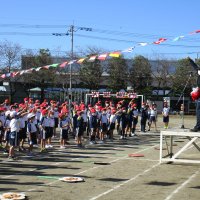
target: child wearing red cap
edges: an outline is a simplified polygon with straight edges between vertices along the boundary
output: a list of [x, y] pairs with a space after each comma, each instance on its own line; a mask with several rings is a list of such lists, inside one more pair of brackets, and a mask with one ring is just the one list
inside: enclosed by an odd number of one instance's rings
[[115, 123], [117, 119], [116, 111], [114, 108], [111, 112], [111, 115], [109, 119], [109, 131], [110, 141], [113, 141], [113, 132], [115, 128]]
[[137, 105], [135, 104], [134, 103], [132, 107], [133, 109], [133, 125], [131, 137], [132, 136], [136, 135], [135, 134], [136, 127], [138, 122], [138, 117], [139, 113], [138, 112]]
[[37, 130], [35, 122], [34, 123], [35, 118], [35, 114], [33, 113], [29, 113], [27, 117], [28, 121], [27, 126], [27, 131], [28, 139], [29, 147], [29, 151], [28, 156], [32, 156], [33, 155], [32, 153], [32, 149], [34, 144], [37, 144]]
[[91, 114], [89, 117], [89, 121], [90, 135], [90, 144], [96, 144], [95, 138], [97, 131], [98, 123], [97, 118], [97, 114], [95, 109], [93, 108], [90, 110]]
[[41, 119], [40, 120], [39, 124], [41, 140], [41, 152], [47, 151], [46, 150], [45, 148], [46, 144], [46, 139], [48, 138], [49, 124], [47, 116], [48, 112], [46, 109], [42, 111]]
[[55, 123], [54, 115], [54, 111], [50, 110], [48, 113], [48, 117], [47, 115], [48, 121], [48, 132], [47, 141], [46, 148], [53, 148], [52, 143], [51, 145], [51, 140], [53, 136], [53, 134]]
[[101, 132], [100, 133], [100, 142], [99, 143], [103, 144], [104, 142], [104, 136], [107, 132], [108, 122], [108, 118], [106, 110], [106, 108], [104, 108], [100, 119]]
[[67, 114], [65, 113], [60, 113], [59, 115], [60, 121], [59, 125], [60, 129], [60, 148], [63, 149], [65, 148], [66, 142], [68, 139], [68, 135], [70, 127], [71, 121], [69, 117], [65, 115]]

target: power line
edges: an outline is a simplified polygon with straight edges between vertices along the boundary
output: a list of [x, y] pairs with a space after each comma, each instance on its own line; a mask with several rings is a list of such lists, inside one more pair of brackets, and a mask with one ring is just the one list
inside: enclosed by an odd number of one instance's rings
[[[125, 32], [113, 30], [100, 29], [96, 29], [92, 28], [92, 31], [98, 33], [112, 35], [116, 35], [126, 37], [132, 37], [148, 39], [156, 39], [160, 37], [162, 36], [156, 34], [147, 34], [141, 33]], [[53, 28], [70, 28], [70, 25], [38, 25], [20, 24], [0, 24], [0, 27], [9, 28], [21, 28], [25, 29], [26, 28], [31, 29], [29, 28], [41, 29], [46, 28], [44, 29]], [[195, 42], [200, 41], [200, 39], [196, 38], [189, 38], [185, 37], [182, 41], [189, 42]], [[161, 35], [163, 36], [162, 37], [173, 38], [177, 36], [167, 35]], [[85, 27], [75, 26], [74, 27], [81, 30], [81, 29]]]
[[[66, 36], [70, 34], [66, 33], [34, 33], [18, 32], [0, 32], [0, 35], [15, 35], [32, 36]], [[130, 40], [118, 39], [103, 37], [96, 36], [92, 36], [80, 34], [76, 34], [76, 36], [81, 37], [94, 39], [110, 41], [122, 42], [134, 44], [135, 42], [136, 44], [140, 42], [141, 41]], [[188, 45], [169, 44], [161, 44], [159, 46], [177, 47], [192, 48], [200, 48], [200, 46]]]

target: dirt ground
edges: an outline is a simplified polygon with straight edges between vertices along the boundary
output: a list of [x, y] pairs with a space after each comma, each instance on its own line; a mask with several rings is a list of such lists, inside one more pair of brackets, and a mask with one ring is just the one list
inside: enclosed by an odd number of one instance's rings
[[[17, 152], [19, 158], [15, 161], [9, 161], [0, 149], [0, 193], [9, 192], [24, 192], [29, 200], [35, 200], [123, 200], [129, 199], [142, 200], [168, 200], [172, 199], [177, 200], [198, 200], [200, 197], [200, 164], [195, 164], [159, 163], [159, 134], [153, 131], [143, 134], [137, 131], [138, 136], [132, 137], [125, 140], [119, 140], [119, 136], [115, 133], [115, 139], [112, 143], [108, 141], [104, 144], [89, 145], [85, 140], [85, 149], [78, 149], [72, 139], [67, 149], [59, 149], [58, 142], [58, 138], [53, 140], [54, 148], [46, 153], [39, 153], [37, 148], [34, 149], [35, 157], [28, 157], [24, 154]], [[198, 150], [192, 146], [180, 156], [200, 160], [200, 155]], [[76, 176], [84, 178], [85, 182], [75, 183], [65, 183], [58, 179], [65, 176]], [[170, 116], [170, 123], [169, 130], [181, 127], [181, 122], [179, 116]], [[195, 123], [195, 116], [186, 116], [184, 122], [185, 128], [192, 128]], [[184, 137], [175, 139], [175, 149], [179, 149], [187, 141]], [[163, 125], [161, 115], [158, 120], [158, 129], [163, 131]], [[128, 157], [132, 153], [144, 154], [144, 157]], [[107, 165], [94, 164], [95, 162], [99, 162]], [[167, 154], [166, 149], [163, 154]]]

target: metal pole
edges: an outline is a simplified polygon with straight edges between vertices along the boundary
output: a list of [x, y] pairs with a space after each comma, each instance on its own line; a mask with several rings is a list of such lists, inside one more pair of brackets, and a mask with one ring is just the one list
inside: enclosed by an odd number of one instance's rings
[[[71, 36], [71, 62], [73, 59], [73, 41], [74, 31], [74, 27], [72, 24], [70, 28]], [[70, 63], [70, 93], [69, 91], [70, 95], [69, 98], [70, 96], [69, 100], [72, 100], [72, 63]]]
[[[72, 113], [71, 112], [72, 95], [72, 63], [70, 63], [70, 84], [69, 99], [69, 109], [70, 117]], [[74, 25], [72, 25], [70, 26], [71, 40], [71, 62], [73, 59], [73, 43], [74, 29]]]

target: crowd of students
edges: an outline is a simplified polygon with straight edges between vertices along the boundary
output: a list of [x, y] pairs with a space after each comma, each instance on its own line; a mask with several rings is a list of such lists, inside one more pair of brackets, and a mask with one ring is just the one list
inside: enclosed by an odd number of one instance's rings
[[[67, 102], [61, 104], [53, 100], [41, 102], [38, 100], [33, 101], [31, 98], [25, 98], [23, 102], [19, 104], [15, 103], [12, 106], [7, 98], [0, 106], [0, 144], [3, 149], [4, 147], [4, 153], [7, 154], [9, 159], [13, 159], [15, 157], [15, 153], [14, 149], [16, 148], [20, 151], [25, 151], [25, 142], [28, 142], [28, 155], [33, 155], [32, 152], [33, 146], [40, 146], [40, 152], [45, 152], [49, 148], [53, 148], [51, 141], [53, 137], [57, 136], [56, 130], [59, 128], [60, 136], [60, 148], [65, 149], [69, 139], [69, 134], [72, 134], [78, 147], [82, 149], [82, 140], [86, 135], [90, 144], [104, 143], [106, 138], [111, 141], [113, 141], [113, 132], [116, 128], [118, 134], [120, 135], [120, 139], [126, 139], [135, 136], [136, 127], [139, 121], [141, 132], [151, 131], [150, 130], [153, 123], [157, 131], [156, 120], [157, 122], [157, 110], [155, 104], [149, 105], [143, 102], [140, 111], [138, 111], [136, 103], [132, 100], [127, 104], [123, 100], [115, 104], [107, 100], [103, 106], [101, 100], [94, 105], [85, 105], [83, 101], [79, 104], [73, 103], [69, 106]], [[169, 116], [169, 109], [166, 103], [164, 104], [163, 113], [163, 121], [165, 124], [165, 128], [168, 128]]]

